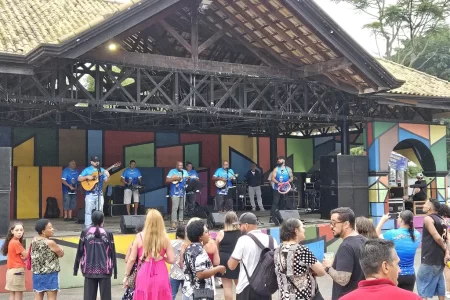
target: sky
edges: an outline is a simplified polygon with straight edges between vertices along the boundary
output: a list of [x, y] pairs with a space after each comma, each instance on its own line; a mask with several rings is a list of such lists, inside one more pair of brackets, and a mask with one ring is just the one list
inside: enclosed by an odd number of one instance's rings
[[381, 56], [384, 53], [382, 45], [378, 45], [380, 46], [381, 55], [378, 52], [374, 36], [370, 32], [370, 31], [362, 28], [364, 25], [373, 21], [370, 16], [355, 11], [350, 4], [342, 3], [337, 4], [329, 0], [315, 0], [316, 3], [338, 24], [356, 41], [367, 51], [374, 56]]

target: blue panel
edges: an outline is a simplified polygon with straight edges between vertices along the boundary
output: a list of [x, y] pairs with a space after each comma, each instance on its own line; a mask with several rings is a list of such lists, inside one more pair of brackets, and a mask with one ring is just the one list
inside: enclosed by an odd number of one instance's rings
[[[395, 227], [395, 223], [393, 219], [389, 219], [383, 226], [382, 228], [383, 230], [394, 229]], [[381, 219], [381, 217], [373, 217], [373, 221], [375, 226], [377, 226]]]
[[[333, 136], [328, 136], [330, 137], [317, 137], [313, 139], [314, 143], [314, 146], [317, 147], [317, 146], [330, 141], [331, 140], [335, 141]], [[332, 151], [334, 151], [333, 149]]]
[[240, 175], [239, 180], [244, 180], [244, 177], [250, 168], [252, 161], [244, 156], [241, 155], [235, 151], [231, 149], [230, 152], [230, 166], [232, 170], [236, 173]]
[[384, 203], [370, 203], [371, 215], [374, 217], [381, 217], [385, 214], [384, 211]]
[[164, 213], [167, 214], [168, 212], [168, 203], [169, 199], [167, 196], [167, 187], [165, 187], [160, 189], [146, 193], [140, 195], [140, 203], [144, 203], [145, 208], [146, 207], [156, 207], [160, 206], [164, 208]]
[[[8, 260], [7, 259], [7, 257], [2, 255], [1, 253], [0, 256], [0, 262]], [[5, 241], [5, 239], [0, 239], [0, 248], [2, 248]]]
[[163, 179], [163, 175], [164, 169], [162, 168], [139, 168], [140, 171], [142, 176], [143, 181], [142, 182], [145, 187], [146, 190], [153, 190], [160, 187], [164, 186]]
[[429, 148], [430, 148], [429, 140], [423, 138], [403, 129], [399, 129], [399, 142], [408, 139], [414, 139], [420, 141], [424, 144]]
[[373, 185], [378, 179], [378, 176], [370, 176], [368, 179], [368, 185], [369, 187]]
[[372, 171], [379, 171], [379, 140], [377, 139], [374, 141], [373, 142], [368, 151], [369, 161], [369, 170]]
[[103, 162], [102, 158], [103, 150], [103, 132], [100, 130], [88, 130], [88, 139], [87, 143], [88, 147], [87, 146], [88, 152], [86, 166], [90, 166], [90, 158], [91, 156], [95, 156], [99, 157], [100, 161]]
[[0, 126], [0, 147], [11, 147], [11, 129], [10, 127], [6, 127]]
[[321, 263], [324, 257], [325, 244], [325, 240], [323, 239], [320, 240], [317, 240], [313, 242], [304, 241], [302, 244], [306, 246], [307, 246], [317, 259]]
[[270, 236], [271, 236], [276, 240], [279, 245], [280, 243], [280, 228], [270, 228], [269, 231]]
[[334, 139], [332, 139], [315, 147], [314, 150], [314, 162], [315, 162], [319, 161], [321, 156], [325, 156], [329, 154], [330, 153], [335, 151], [335, 143]]
[[438, 201], [441, 202], [445, 202], [445, 201], [441, 194], [439, 192], [437, 193], [438, 195]]
[[156, 147], [160, 147], [178, 145], [179, 143], [179, 134], [177, 133], [172, 133], [156, 132], [155, 137], [155, 143]]

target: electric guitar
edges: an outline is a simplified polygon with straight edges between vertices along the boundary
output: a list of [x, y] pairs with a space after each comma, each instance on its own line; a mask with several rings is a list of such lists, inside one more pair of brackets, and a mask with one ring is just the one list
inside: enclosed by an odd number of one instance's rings
[[[81, 184], [83, 188], [85, 191], [89, 191], [93, 190], [96, 185], [99, 181], [99, 177], [103, 175], [104, 173], [105, 172], [100, 173], [100, 175], [98, 171], [96, 171], [89, 175], [93, 177], [93, 179], [91, 180], [86, 180], [81, 182]], [[121, 162], [118, 162], [116, 163], [105, 170], [106, 171], [108, 171], [114, 168], [119, 167], [121, 166]]]

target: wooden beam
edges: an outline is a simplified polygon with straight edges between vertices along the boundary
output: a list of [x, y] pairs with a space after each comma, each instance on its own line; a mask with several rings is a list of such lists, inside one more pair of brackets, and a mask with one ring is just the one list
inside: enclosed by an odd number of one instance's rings
[[161, 20], [159, 23], [161, 24], [163, 28], [173, 36], [185, 49], [191, 53], [192, 53], [192, 48], [190, 44], [171, 26], [164, 20]]
[[138, 67], [150, 69], [189, 72], [197, 72], [203, 74], [227, 74], [231, 75], [249, 77], [272, 78], [288, 80], [298, 80], [304, 78], [305, 71], [297, 71], [286, 68], [281, 68], [252, 65], [236, 64], [214, 61], [198, 60], [198, 65], [196, 66], [191, 58], [184, 58], [132, 52], [116, 51], [118, 52], [92, 51], [81, 57], [81, 59], [87, 62], [98, 62], [120, 66]]
[[0, 73], [12, 74], [23, 75], [34, 75], [34, 71], [32, 66], [25, 64], [4, 63], [1, 63], [0, 66]]
[[208, 48], [223, 36], [228, 32], [227, 28], [223, 28], [212, 35], [210, 38], [200, 45], [198, 49], [198, 54], [202, 53], [202, 52]]
[[338, 58], [330, 60], [324, 62], [320, 62], [313, 64], [304, 66], [294, 69], [302, 73], [304, 77], [309, 77], [323, 74], [328, 73], [332, 73], [341, 70], [347, 69], [352, 66], [352, 62], [345, 58]]
[[198, 39], [199, 35], [198, 30], [199, 15], [198, 8], [197, 0], [190, 0], [192, 1], [191, 6], [190, 13], [191, 11], [191, 50], [192, 58], [193, 60], [195, 65], [197, 64], [199, 51], [198, 47], [199, 42]]

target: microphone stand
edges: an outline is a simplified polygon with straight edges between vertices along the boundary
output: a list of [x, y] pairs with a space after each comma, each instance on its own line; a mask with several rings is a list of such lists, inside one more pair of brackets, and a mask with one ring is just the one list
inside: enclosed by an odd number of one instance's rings
[[180, 198], [180, 203], [183, 202], [183, 212], [182, 217], [184, 221], [184, 211], [186, 208], [185, 198], [186, 190], [186, 186], [184, 181], [183, 183], [183, 169], [179, 172], [181, 175], [181, 179], [179, 183], [180, 184], [182, 184], [181, 193], [182, 191], [182, 196]]
[[[101, 172], [101, 170], [100, 163], [97, 168], [98, 175], [98, 179], [99, 181], [97, 187], [98, 191], [97, 192], [97, 210], [100, 210], [100, 194], [102, 191], [102, 189], [100, 189]], [[102, 210], [103, 212], [103, 209]]]

